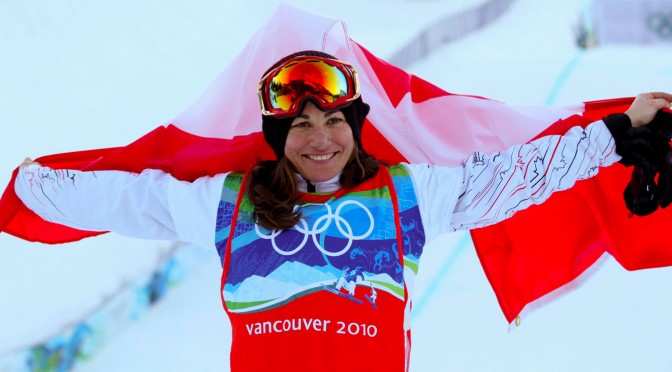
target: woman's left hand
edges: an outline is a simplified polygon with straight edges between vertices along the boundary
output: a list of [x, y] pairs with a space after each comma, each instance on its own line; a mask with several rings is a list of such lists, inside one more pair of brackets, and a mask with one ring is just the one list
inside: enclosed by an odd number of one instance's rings
[[658, 111], [665, 108], [672, 108], [672, 94], [661, 92], [652, 92], [650, 93], [644, 93], [637, 96], [630, 107], [625, 113], [629, 116], [633, 127], [640, 127], [646, 125], [652, 121]]

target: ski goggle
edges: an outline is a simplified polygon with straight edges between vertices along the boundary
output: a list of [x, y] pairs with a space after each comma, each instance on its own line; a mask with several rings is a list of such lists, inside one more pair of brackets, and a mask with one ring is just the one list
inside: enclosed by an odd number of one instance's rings
[[354, 67], [348, 64], [334, 59], [310, 56], [300, 56], [291, 59], [269, 72], [259, 81], [258, 90], [262, 114], [267, 116], [282, 117], [298, 116], [302, 107], [302, 102], [307, 98], [311, 98], [324, 110], [329, 111], [348, 104], [360, 96], [358, 76]]

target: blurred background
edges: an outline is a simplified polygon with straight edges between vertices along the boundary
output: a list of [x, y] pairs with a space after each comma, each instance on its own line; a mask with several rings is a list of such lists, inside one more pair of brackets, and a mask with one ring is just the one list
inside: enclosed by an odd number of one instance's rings
[[[121, 0], [114, 2], [0, 0], [0, 184], [8, 184], [11, 172], [25, 157], [124, 145], [171, 119], [197, 99], [224, 66], [238, 54], [255, 31], [270, 17], [280, 0], [175, 2]], [[351, 38], [379, 56], [451, 92], [478, 95], [517, 105], [563, 105], [598, 99], [629, 96], [648, 91], [672, 91], [672, 1], [620, 0], [381, 0], [324, 2], [288, 0], [287, 4], [345, 21]], [[219, 261], [215, 252], [171, 242], [140, 241], [110, 234], [75, 243], [52, 246], [26, 242], [0, 234], [0, 371], [91, 371], [228, 371], [230, 328], [219, 299]], [[672, 371], [672, 269], [626, 272], [609, 257], [574, 290], [551, 303], [526, 313], [519, 326], [507, 324], [480, 266], [467, 233], [445, 235], [425, 247], [414, 301], [412, 371]]]

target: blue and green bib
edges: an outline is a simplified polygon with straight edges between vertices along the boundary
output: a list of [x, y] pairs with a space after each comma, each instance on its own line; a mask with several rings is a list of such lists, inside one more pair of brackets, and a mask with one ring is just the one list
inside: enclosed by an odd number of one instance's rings
[[[405, 369], [410, 343], [408, 328], [404, 324], [410, 306], [408, 290], [416, 274], [424, 243], [424, 234], [411, 177], [403, 165], [381, 167], [377, 175], [354, 188], [329, 194], [300, 194], [301, 218], [295, 227], [285, 230], [268, 230], [255, 224], [253, 218], [253, 207], [248, 198], [240, 193], [244, 175], [240, 173], [230, 173], [225, 180], [217, 216], [216, 243], [223, 267], [221, 292], [224, 306], [232, 323], [233, 335], [231, 361], [233, 370], [285, 370], [275, 368], [269, 360], [251, 356], [261, 350], [273, 350], [272, 355], [292, 360], [289, 364], [293, 370], [319, 370], [326, 360], [333, 366], [349, 367], [342, 354], [368, 359], [377, 369], [383, 366], [401, 371]], [[290, 356], [298, 346], [301, 356]]]

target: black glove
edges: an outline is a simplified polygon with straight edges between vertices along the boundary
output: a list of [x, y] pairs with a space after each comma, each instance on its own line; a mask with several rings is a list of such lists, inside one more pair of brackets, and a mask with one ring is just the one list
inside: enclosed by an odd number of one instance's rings
[[632, 215], [645, 216], [650, 214], [657, 210], [659, 204], [656, 197], [657, 186], [655, 182], [656, 171], [654, 165], [650, 164], [636, 166], [634, 167], [631, 178], [624, 191], [624, 198], [626, 206]]
[[656, 196], [657, 201], [662, 208], [669, 206], [672, 201], [672, 152], [668, 151], [668, 152], [664, 159], [664, 165], [659, 167], [659, 173], [657, 185]]
[[[672, 137], [672, 114], [661, 111], [656, 116], [653, 121], [644, 127], [633, 128], [628, 116], [624, 114], [611, 114], [603, 119], [616, 142], [616, 152], [623, 158], [619, 161], [626, 166], [634, 166], [632, 176], [624, 192], [624, 199], [627, 207], [633, 214], [644, 216], [653, 213], [659, 206], [666, 208], [672, 201], [672, 155], [668, 143]], [[655, 182], [658, 173], [658, 183]]]
[[627, 166], [642, 166], [647, 159], [653, 159], [656, 155], [656, 134], [648, 127], [641, 127], [635, 128], [631, 126], [630, 118], [625, 114], [618, 113], [607, 116], [603, 120], [614, 138], [615, 139], [616, 151], [622, 158], [619, 162]]
[[658, 174], [656, 196], [656, 200], [663, 209], [672, 204], [672, 150], [669, 143], [672, 138], [672, 112], [659, 111], [651, 122], [647, 126], [656, 134], [656, 144], [654, 145], [656, 149], [655, 161]]

